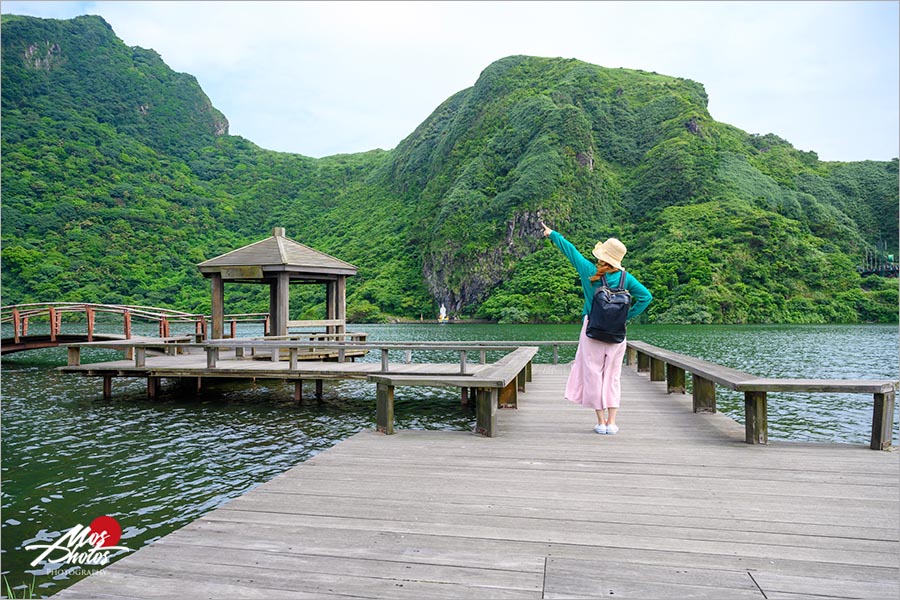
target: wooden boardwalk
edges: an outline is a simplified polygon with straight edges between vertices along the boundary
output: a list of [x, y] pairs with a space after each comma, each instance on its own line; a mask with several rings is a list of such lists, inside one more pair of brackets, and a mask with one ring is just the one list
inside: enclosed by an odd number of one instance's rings
[[891, 598], [898, 598], [900, 503], [898, 496], [898, 452], [871, 451], [866, 446], [780, 443], [758, 446], [744, 443], [744, 427], [719, 414], [693, 414], [690, 396], [665, 394], [665, 385], [625, 367], [618, 436], [593, 434], [592, 412], [561, 399], [568, 366], [534, 365], [534, 380], [519, 397], [519, 409], [499, 411], [499, 437], [489, 439], [464, 432], [400, 431], [394, 437], [363, 431], [54, 596], [60, 598], [552, 598]]

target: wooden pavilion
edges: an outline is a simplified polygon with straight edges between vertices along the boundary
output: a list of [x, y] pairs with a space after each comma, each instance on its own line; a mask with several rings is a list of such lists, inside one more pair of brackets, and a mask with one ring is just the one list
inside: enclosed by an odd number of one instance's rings
[[[312, 325], [326, 325], [328, 333], [345, 333], [346, 317], [346, 278], [356, 274], [357, 270], [355, 266], [323, 253], [285, 237], [285, 228], [275, 227], [272, 232], [272, 236], [208, 260], [197, 265], [203, 275], [211, 279], [211, 339], [220, 339], [224, 337], [224, 287], [226, 282], [235, 283], [267, 284], [270, 289], [270, 336], [287, 336], [289, 326]], [[326, 318], [323, 322], [291, 321], [289, 317], [289, 286], [295, 283], [314, 283], [326, 285]]]

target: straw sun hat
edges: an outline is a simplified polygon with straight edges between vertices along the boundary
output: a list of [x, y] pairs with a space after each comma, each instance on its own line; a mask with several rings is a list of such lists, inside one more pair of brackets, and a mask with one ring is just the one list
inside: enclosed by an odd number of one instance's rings
[[598, 242], [595, 246], [592, 252], [593, 256], [599, 260], [604, 262], [618, 269], [622, 269], [621, 262], [627, 251], [626, 246], [619, 240], [615, 238], [610, 238], [602, 243]]

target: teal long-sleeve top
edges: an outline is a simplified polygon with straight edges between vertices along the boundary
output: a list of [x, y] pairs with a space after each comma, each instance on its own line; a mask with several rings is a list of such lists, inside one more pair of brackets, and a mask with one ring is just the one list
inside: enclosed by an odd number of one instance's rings
[[[572, 244], [556, 231], [552, 231], [549, 236], [551, 243], [562, 251], [577, 271], [582, 285], [585, 301], [582, 316], [589, 315], [595, 288], [599, 283], [590, 282], [590, 278], [597, 272], [597, 264], [585, 258]], [[628, 320], [633, 319], [644, 311], [652, 300], [652, 295], [647, 288], [643, 285], [630, 273], [626, 273], [625, 287], [631, 295], [632, 303], [628, 313]], [[610, 287], [619, 287], [619, 281], [621, 277], [621, 271], [607, 274], [607, 281]]]

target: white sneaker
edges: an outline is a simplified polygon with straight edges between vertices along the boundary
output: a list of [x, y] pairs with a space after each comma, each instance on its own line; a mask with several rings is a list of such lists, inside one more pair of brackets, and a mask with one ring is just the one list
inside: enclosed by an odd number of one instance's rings
[[618, 433], [619, 429], [617, 425], [608, 425], [606, 428], [606, 433], [610, 435], [614, 435]]
[[602, 424], [598, 424], [594, 427], [594, 431], [599, 434], [607, 434], [608, 432], [607, 426]]

